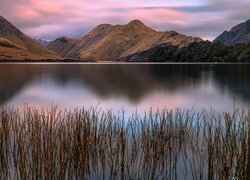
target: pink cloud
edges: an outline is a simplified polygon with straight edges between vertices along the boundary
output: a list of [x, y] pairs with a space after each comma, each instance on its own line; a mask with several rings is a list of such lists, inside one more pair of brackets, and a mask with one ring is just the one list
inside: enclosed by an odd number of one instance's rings
[[[204, 37], [213, 37], [232, 26], [245, 20], [244, 17], [248, 18], [249, 5], [242, 1], [238, 1], [232, 0], [223, 7], [225, 0], [214, 1], [207, 2], [207, 4], [209, 11], [205, 8], [205, 12], [203, 12], [204, 5], [189, 7], [190, 4], [194, 4], [194, 1], [188, 2], [182, 0], [178, 1], [164, 2], [161, 0], [150, 1], [140, 0], [69, 0], [14, 0], [8, 1], [4, 0], [0, 0], [0, 14], [5, 17], [23, 31], [32, 37], [37, 36], [44, 37], [49, 35], [50, 38], [54, 39], [63, 33], [73, 38], [80, 38], [79, 35], [83, 35], [96, 26], [102, 23], [119, 24], [124, 24], [133, 19], [140, 19], [148, 26], [160, 31], [175, 30], [182, 33]], [[226, 9], [228, 13], [224, 13]], [[209, 26], [212, 22], [213, 26]], [[234, 6], [237, 10], [234, 10]]]
[[35, 10], [25, 6], [20, 5], [22, 6], [18, 6], [15, 8], [15, 12], [12, 16], [17, 19], [19, 20], [17, 21], [29, 21], [33, 19], [41, 18], [42, 17], [40, 13]]
[[134, 11], [130, 14], [131, 18], [138, 18], [142, 20], [144, 20], [148, 22], [152, 22], [155, 24], [160, 24], [167, 21], [169, 22], [173, 22], [182, 23], [185, 18], [187, 15], [183, 13], [176, 11], [165, 9], [139, 9]]
[[56, 4], [55, 3], [51, 3], [51, 1], [33, 1], [32, 4], [34, 9], [37, 11], [43, 12], [47, 14], [61, 14], [65, 13], [65, 10], [61, 7], [60, 7]]

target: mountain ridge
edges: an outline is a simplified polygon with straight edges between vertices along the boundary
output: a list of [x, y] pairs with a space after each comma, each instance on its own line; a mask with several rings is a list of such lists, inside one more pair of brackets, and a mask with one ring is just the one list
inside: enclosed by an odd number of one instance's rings
[[[174, 31], [159, 32], [146, 26], [144, 23], [137, 19], [133, 20], [126, 24], [122, 25], [100, 24], [80, 39], [74, 39], [64, 36], [59, 38], [52, 42], [46, 47], [23, 33], [0, 15], [0, 60], [44, 60], [48, 59], [52, 61], [65, 59], [75, 61], [79, 60], [112, 61], [161, 61], [165, 61], [208, 62], [248, 62], [250, 50], [249, 45], [244, 45], [250, 42], [250, 19], [240, 24], [235, 26], [229, 31], [225, 31], [212, 42], [204, 41], [198, 37], [187, 36]], [[236, 44], [231, 46], [230, 44]]]
[[127, 24], [123, 25], [118, 25], [102, 24], [98, 26], [88, 33], [77, 42], [76, 40], [74, 44], [65, 44], [66, 50], [62, 51], [58, 46], [60, 47], [60, 38], [51, 43], [48, 48], [58, 53], [63, 56], [83, 58], [84, 59], [107, 60], [113, 60], [117, 59], [136, 53], [147, 50], [155, 46], [160, 44], [164, 44], [168, 43], [172, 45], [177, 45], [181, 47], [185, 46], [192, 42], [200, 42], [204, 41], [200, 38], [187, 36], [173, 31], [158, 32], [150, 28], [145, 25], [140, 20], [136, 19], [131, 21]]

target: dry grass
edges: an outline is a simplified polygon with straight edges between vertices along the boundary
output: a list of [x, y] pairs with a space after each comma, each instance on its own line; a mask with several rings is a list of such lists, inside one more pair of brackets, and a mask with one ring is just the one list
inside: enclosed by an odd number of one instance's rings
[[[3, 38], [0, 37], [0, 60], [4, 60], [8, 61], [9, 60], [18, 60], [22, 61], [27, 60], [32, 60], [36, 61], [40, 60], [53, 59], [60, 60], [63, 58], [53, 53], [49, 53], [49, 50], [46, 50], [45, 47], [42, 47], [41, 52], [36, 52], [31, 51], [24, 46], [17, 44], [16, 44], [12, 42], [7, 39]], [[38, 46], [42, 46], [42, 45], [36, 43], [36, 42], [34, 43]]]
[[212, 112], [205, 111], [198, 113], [191, 111], [163, 109], [155, 113], [150, 112], [143, 117], [133, 114], [129, 119], [125, 119], [124, 114], [116, 115], [109, 111], [104, 113], [91, 109], [76, 109], [72, 111], [60, 111], [53, 107], [47, 111], [39, 111], [34, 108], [26, 107], [22, 114], [17, 110], [3, 107], [0, 111], [0, 179], [230, 179], [234, 177], [245, 180], [249, 174], [248, 170], [250, 165], [247, 160], [250, 154], [249, 147], [250, 113], [243, 110], [237, 110], [232, 114], [216, 114]]
[[0, 60], [7, 60], [5, 61], [12, 60], [18, 60], [22, 61], [27, 60], [32, 60], [36, 61], [50, 59], [59, 60], [64, 59], [60, 57], [60, 56], [52, 54], [40, 54], [36, 53], [23, 49], [19, 48], [21, 49], [5, 47], [0, 46]]

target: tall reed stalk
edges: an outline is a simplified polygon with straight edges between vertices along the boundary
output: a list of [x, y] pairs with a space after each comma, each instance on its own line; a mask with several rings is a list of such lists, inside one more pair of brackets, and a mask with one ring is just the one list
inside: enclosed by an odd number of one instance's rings
[[124, 114], [114, 114], [110, 111], [102, 112], [91, 109], [76, 109], [72, 111], [61, 111], [54, 107], [48, 110], [38, 110], [27, 106], [21, 113], [18, 109], [2, 108], [0, 110], [0, 179], [125, 179], [220, 179], [231, 179], [235, 176], [239, 179], [248, 179], [250, 175], [250, 111], [235, 109], [234, 113], [227, 113], [217, 114], [211, 111], [196, 112], [192, 110], [171, 110], [163, 109], [155, 112], [151, 111], [141, 117], [137, 114], [133, 114], [127, 119]]

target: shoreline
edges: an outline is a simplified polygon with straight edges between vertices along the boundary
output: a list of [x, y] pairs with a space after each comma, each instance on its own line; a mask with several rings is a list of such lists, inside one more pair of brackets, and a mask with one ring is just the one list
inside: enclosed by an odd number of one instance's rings
[[75, 60], [69, 59], [59, 60], [61, 59], [55, 60], [48, 59], [44, 60], [0, 60], [0, 63], [20, 63], [18, 62], [23, 63], [30, 63], [28, 62], [37, 63], [35, 62], [40, 63], [46, 62], [44, 63], [49, 62], [60, 62], [58, 63], [63, 62], [61, 63], [66, 62], [91, 62], [93, 61], [79, 60]]
[[179, 65], [183, 64], [188, 65], [188, 64], [193, 65], [191, 64], [208, 65], [221, 65], [226, 64], [224, 65], [237, 64], [250, 64], [250, 62], [155, 62], [137, 61], [132, 62], [122, 61], [93, 61], [79, 60], [75, 60], [69, 59], [67, 60], [0, 60], [0, 64], [171, 64], [181, 64]]

